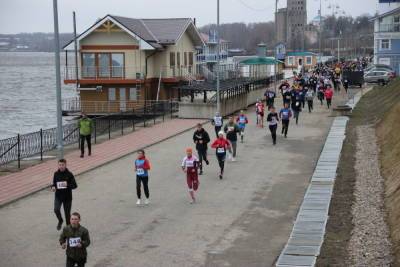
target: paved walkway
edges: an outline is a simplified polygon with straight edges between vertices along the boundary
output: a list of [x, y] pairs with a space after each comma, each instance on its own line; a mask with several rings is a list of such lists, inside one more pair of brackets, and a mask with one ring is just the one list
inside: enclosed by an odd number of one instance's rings
[[[132, 163], [136, 156], [130, 155], [78, 176], [78, 189], [74, 191], [73, 210], [82, 213], [82, 224], [90, 230], [92, 241], [89, 251], [88, 265], [97, 267], [108, 266], [156, 267], [169, 266], [215, 266], [248, 267], [272, 266], [288, 239], [298, 210], [321, 151], [332, 120], [326, 108], [316, 103], [315, 113], [302, 112], [298, 126], [291, 122], [288, 138], [283, 138], [279, 133], [277, 146], [273, 146], [268, 130], [255, 127], [254, 109], [249, 109], [250, 124], [246, 130], [245, 144], [238, 144], [237, 162], [228, 162], [224, 179], [218, 180], [218, 165], [213, 150], [209, 151], [210, 164], [201, 177], [197, 204], [190, 205], [184, 175], [179, 167], [186, 147], [192, 145], [192, 132], [186, 132], [146, 149], [146, 153], [151, 162], [150, 183], [151, 205], [147, 207], [136, 207], [135, 178]], [[57, 241], [59, 233], [56, 229], [56, 219], [53, 213], [54, 193], [44, 190], [0, 209], [0, 227], [3, 231], [0, 237], [0, 243], [8, 245], [0, 247], [1, 266], [65, 266], [65, 252], [59, 248]], [[213, 138], [214, 134], [211, 126], [207, 123], [206, 128]], [[281, 99], [277, 99], [277, 104], [281, 104]]]
[[[91, 157], [85, 156], [84, 160], [79, 157], [81, 153], [77, 150], [67, 154], [66, 156], [68, 168], [76, 175], [78, 175], [122, 157], [137, 150], [162, 141], [192, 128], [199, 122], [206, 122], [203, 120], [186, 120], [175, 119], [146, 128], [143, 128], [132, 133], [93, 146], [93, 152]], [[0, 176], [0, 206], [6, 204], [22, 197], [38, 191], [47, 187], [51, 184], [54, 171], [57, 169], [57, 160], [50, 160], [45, 162], [25, 169], [19, 172], [3, 176]]]

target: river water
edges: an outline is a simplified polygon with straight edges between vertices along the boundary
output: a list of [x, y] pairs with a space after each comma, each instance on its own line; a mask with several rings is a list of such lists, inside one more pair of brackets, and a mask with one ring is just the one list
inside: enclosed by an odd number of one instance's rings
[[[56, 125], [56, 87], [54, 53], [28, 52], [0, 52], [0, 139], [11, 137], [19, 133], [21, 134], [57, 126]], [[62, 99], [69, 98], [76, 96], [75, 86], [63, 85], [63, 76], [61, 76], [62, 82]], [[61, 53], [61, 75], [63, 75], [63, 68], [65, 60], [65, 55]], [[68, 60], [74, 60], [69, 58]], [[66, 122], [64, 117], [64, 123]]]

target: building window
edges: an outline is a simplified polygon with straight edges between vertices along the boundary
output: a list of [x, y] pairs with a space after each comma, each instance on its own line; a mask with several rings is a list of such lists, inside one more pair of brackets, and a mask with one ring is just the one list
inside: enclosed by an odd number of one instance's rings
[[108, 88], [108, 100], [111, 101], [115, 101], [116, 99], [116, 88]]
[[180, 52], [177, 52], [176, 55], [177, 62], [177, 66], [180, 67], [181, 65], [181, 63]]
[[82, 78], [91, 78], [100, 77], [104, 78], [115, 77], [115, 78], [120, 77], [124, 77], [124, 53], [82, 53]]
[[175, 52], [170, 52], [170, 65], [171, 67], [175, 67]]
[[390, 40], [388, 39], [384, 39], [380, 40], [380, 50], [390, 50]]
[[184, 52], [184, 66], [187, 66], [188, 63], [187, 58], [187, 52]]
[[312, 65], [312, 57], [311, 56], [307, 56], [306, 59], [306, 65]]
[[292, 56], [288, 57], [288, 65], [290, 66], [294, 65], [294, 57], [290, 57]]
[[82, 53], [82, 77], [94, 77], [96, 76], [96, 72], [95, 65], [96, 67], [95, 57], [95, 53]]
[[139, 100], [139, 95], [140, 97], [139, 93], [139, 91], [140, 93], [139, 88], [133, 87], [134, 88], [129, 88], [129, 100], [131, 101], [135, 101]]

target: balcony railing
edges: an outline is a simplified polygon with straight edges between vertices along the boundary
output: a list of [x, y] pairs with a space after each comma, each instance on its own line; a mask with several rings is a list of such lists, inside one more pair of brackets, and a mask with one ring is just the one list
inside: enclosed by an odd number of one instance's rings
[[[218, 58], [216, 54], [200, 54], [198, 55], [197, 56], [197, 61], [200, 62], [216, 62]], [[227, 60], [228, 56], [225, 52], [224, 54], [220, 54], [220, 60]]]
[[[96, 67], [92, 66], [78, 66], [78, 79], [82, 80], [83, 79], [92, 79], [96, 80], [103, 79], [144, 79], [145, 67], [139, 66], [138, 67], [134, 66], [107, 66], [103, 67], [99, 66]], [[64, 80], [76, 80], [76, 70], [75, 66], [67, 66], [64, 70]]]
[[161, 101], [149, 100], [145, 101], [141, 100], [127, 100], [105, 101], [85, 101], [78, 98], [72, 98], [63, 100], [62, 105], [62, 111], [69, 113], [77, 113], [84, 112], [91, 115], [96, 114], [112, 114], [122, 112], [131, 112], [135, 113], [139, 112], [143, 112], [144, 107], [165, 106], [167, 106], [172, 102], [168, 100], [159, 100]]
[[400, 32], [400, 24], [379, 24], [378, 31], [376, 32]]

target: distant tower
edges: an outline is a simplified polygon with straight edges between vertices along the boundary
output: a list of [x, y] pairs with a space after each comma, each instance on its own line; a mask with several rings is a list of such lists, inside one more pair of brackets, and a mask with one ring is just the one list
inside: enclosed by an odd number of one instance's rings
[[294, 50], [304, 50], [305, 44], [305, 31], [307, 23], [307, 0], [287, 0], [287, 43], [288, 47]]

